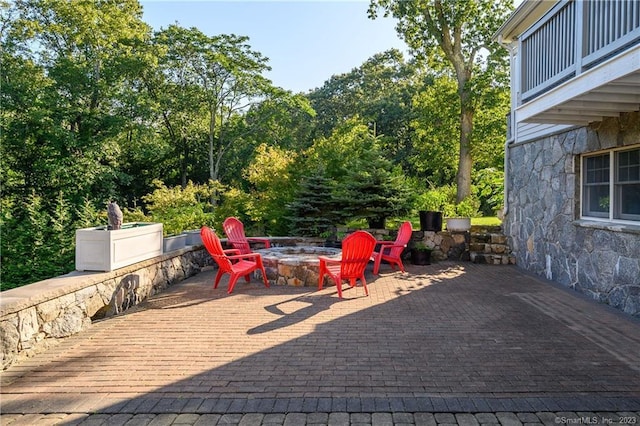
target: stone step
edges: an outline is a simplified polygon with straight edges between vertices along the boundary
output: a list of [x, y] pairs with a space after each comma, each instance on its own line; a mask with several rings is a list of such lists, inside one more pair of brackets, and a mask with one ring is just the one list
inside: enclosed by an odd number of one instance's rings
[[477, 242], [478, 243], [507, 244], [508, 238], [504, 234], [498, 233], [471, 233], [470, 238], [471, 243]]
[[498, 229], [493, 229], [489, 230], [478, 230], [470, 233], [469, 254], [470, 259], [473, 263], [484, 264], [516, 264], [515, 256], [511, 255], [511, 251], [508, 245], [508, 238]]
[[477, 243], [471, 242], [468, 249], [472, 252], [486, 253], [499, 254], [506, 254], [510, 253], [510, 249], [508, 245], [504, 244]]
[[508, 254], [501, 254], [481, 253], [472, 251], [470, 254], [470, 261], [477, 264], [488, 264], [499, 265], [516, 264], [516, 259], [514, 255]]
[[486, 226], [472, 225], [470, 232], [473, 234], [474, 233], [496, 233], [498, 234], [503, 233], [502, 227], [500, 226]]

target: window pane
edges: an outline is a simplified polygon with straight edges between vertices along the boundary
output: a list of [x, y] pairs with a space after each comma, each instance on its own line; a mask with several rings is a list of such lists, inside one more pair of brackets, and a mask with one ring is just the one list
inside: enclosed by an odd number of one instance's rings
[[621, 218], [632, 219], [640, 219], [640, 184], [628, 184], [624, 185], [620, 185], [620, 189], [618, 192], [620, 195], [620, 210]]
[[618, 162], [619, 166], [627, 166], [629, 163], [629, 156], [624, 152], [620, 152], [618, 155]]
[[627, 167], [620, 167], [618, 170], [618, 182], [625, 182], [629, 180], [629, 168]]
[[609, 185], [589, 185], [591, 186], [586, 186], [584, 191], [585, 199], [583, 205], [583, 214], [587, 216], [605, 217], [609, 216]]
[[640, 181], [640, 149], [636, 149], [638, 150], [622, 151], [617, 154], [617, 182], [635, 182]]
[[585, 167], [586, 183], [602, 183], [609, 182], [609, 154], [605, 154], [603, 155], [593, 156], [585, 158]]
[[609, 180], [610, 172], [610, 160], [609, 153], [600, 155], [584, 157], [583, 192], [582, 211], [584, 216], [601, 217], [609, 217], [610, 206], [610, 202], [609, 198], [610, 194]]

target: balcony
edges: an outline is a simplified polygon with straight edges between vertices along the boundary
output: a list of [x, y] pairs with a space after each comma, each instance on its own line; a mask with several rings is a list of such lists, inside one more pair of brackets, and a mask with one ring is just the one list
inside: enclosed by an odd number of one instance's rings
[[516, 73], [513, 81], [517, 88], [516, 109], [516, 122], [583, 125], [609, 117], [617, 117], [622, 113], [640, 110], [640, 0], [616, 0], [584, 1], [565, 0], [556, 2], [524, 2], [502, 28], [499, 34], [503, 42], [517, 42]]

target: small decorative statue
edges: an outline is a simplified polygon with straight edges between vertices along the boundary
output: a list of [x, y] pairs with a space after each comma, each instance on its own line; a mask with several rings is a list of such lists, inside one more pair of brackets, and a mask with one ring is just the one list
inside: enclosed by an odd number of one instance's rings
[[122, 212], [117, 203], [114, 201], [108, 203], [107, 207], [108, 217], [108, 230], [116, 230], [121, 229], [122, 222], [123, 216]]

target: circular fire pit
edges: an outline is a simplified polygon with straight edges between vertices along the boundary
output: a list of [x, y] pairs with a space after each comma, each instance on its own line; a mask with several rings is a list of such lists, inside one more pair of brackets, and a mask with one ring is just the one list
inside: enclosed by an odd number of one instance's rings
[[[319, 264], [318, 256], [335, 257], [339, 258], [341, 251], [340, 249], [324, 247], [304, 246], [296, 246], [292, 247], [279, 247], [256, 250], [254, 251], [261, 254], [267, 275], [267, 279], [273, 284], [280, 285], [307, 286], [315, 286], [318, 284]], [[256, 273], [261, 274], [257, 270]]]

